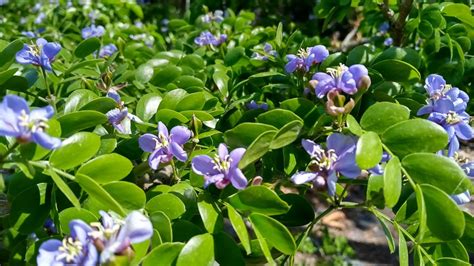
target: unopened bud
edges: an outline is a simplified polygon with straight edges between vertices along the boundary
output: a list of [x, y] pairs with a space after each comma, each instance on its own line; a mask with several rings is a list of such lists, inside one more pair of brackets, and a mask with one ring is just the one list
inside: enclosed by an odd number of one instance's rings
[[371, 84], [371, 80], [369, 76], [365, 75], [360, 78], [358, 85], [358, 89], [363, 91], [367, 90], [370, 86]]
[[251, 185], [254, 186], [258, 186], [262, 184], [263, 180], [264, 179], [260, 176], [256, 176], [252, 181]]

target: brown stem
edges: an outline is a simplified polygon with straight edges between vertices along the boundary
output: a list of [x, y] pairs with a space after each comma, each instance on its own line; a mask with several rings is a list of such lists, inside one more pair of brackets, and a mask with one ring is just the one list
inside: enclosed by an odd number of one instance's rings
[[399, 9], [399, 13], [397, 19], [395, 19], [393, 10], [390, 9], [388, 0], [384, 0], [384, 2], [378, 6], [383, 13], [386, 19], [390, 22], [391, 26], [391, 31], [395, 46], [402, 46], [404, 39], [404, 28], [406, 23], [406, 19], [411, 11], [413, 3], [413, 0], [398, 0]]

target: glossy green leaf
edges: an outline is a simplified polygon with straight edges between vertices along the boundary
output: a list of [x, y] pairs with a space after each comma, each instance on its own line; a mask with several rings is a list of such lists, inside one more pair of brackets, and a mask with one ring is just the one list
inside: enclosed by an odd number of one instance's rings
[[47, 185], [44, 183], [39, 185], [35, 185], [30, 187], [19, 194], [11, 201], [11, 207], [9, 216], [8, 216], [11, 228], [12, 228], [23, 234], [29, 234], [42, 227], [46, 218], [48, 217], [50, 208], [50, 191], [47, 190]]
[[386, 206], [390, 208], [394, 207], [397, 203], [399, 199], [401, 193], [402, 185], [401, 166], [398, 157], [392, 157], [386, 165], [384, 170], [383, 179], [384, 187], [383, 192]]
[[115, 212], [120, 215], [125, 216], [125, 212], [119, 203], [102, 187], [96, 182], [92, 179], [86, 175], [78, 174], [75, 180], [82, 188], [88, 195], [90, 197], [101, 202], [104, 206], [108, 207], [107, 209]]
[[415, 194], [417, 206], [418, 210], [417, 209], [418, 215], [418, 225], [419, 223], [418, 230], [417, 241], [419, 241], [423, 239], [427, 230], [428, 230], [427, 225], [427, 212], [425, 200], [421, 187], [417, 184], [415, 188]]
[[186, 266], [193, 265], [212, 266], [214, 262], [214, 242], [213, 238], [211, 234], [203, 234], [195, 236], [188, 241], [183, 248], [180, 253], [176, 265], [179, 266]]
[[90, 128], [100, 124], [107, 123], [107, 117], [102, 113], [96, 111], [88, 110], [79, 111], [66, 114], [58, 118], [58, 120], [61, 124], [62, 134], [64, 136], [68, 136], [78, 131]]
[[243, 169], [244, 168], [252, 163], [253, 163], [259, 159], [269, 151], [271, 145], [273, 140], [277, 133], [278, 132], [271, 130], [273, 131], [267, 131], [261, 134], [250, 144], [239, 163], [239, 168]]
[[289, 255], [293, 255], [296, 251], [296, 245], [293, 237], [286, 227], [276, 220], [265, 215], [256, 213], [252, 213], [249, 217], [249, 221], [250, 220], [254, 229], [260, 233], [267, 241], [271, 243], [273, 247], [285, 254]]
[[89, 224], [93, 222], [97, 222], [98, 218], [91, 212], [85, 209], [79, 208], [71, 207], [61, 211], [59, 214], [59, 218], [61, 229], [64, 234], [68, 234], [70, 233], [69, 222], [75, 219], [79, 219]]
[[418, 70], [412, 65], [406, 62], [394, 59], [389, 59], [378, 62], [371, 67], [381, 73], [384, 79], [388, 81], [405, 82], [416, 82], [420, 80], [421, 76]]
[[302, 226], [307, 224], [311, 222], [315, 217], [315, 213], [313, 208], [311, 204], [303, 197], [297, 194], [288, 193], [290, 194], [283, 194], [279, 197], [286, 202], [290, 207], [289, 211], [287, 213], [279, 215], [273, 217], [286, 226]]
[[91, 54], [96, 51], [100, 48], [100, 41], [97, 37], [93, 37], [84, 40], [80, 43], [79, 44], [74, 51], [74, 55], [79, 58], [83, 58]]
[[247, 253], [249, 255], [251, 251], [249, 235], [247, 229], [247, 228], [242, 218], [238, 212], [229, 204], [226, 204], [227, 209], [228, 213], [229, 219], [233, 228], [240, 240], [242, 245]]
[[358, 139], [356, 149], [356, 162], [358, 166], [362, 169], [369, 169], [377, 165], [381, 161], [383, 152], [382, 144], [378, 135], [374, 132], [369, 131], [365, 133]]
[[210, 233], [215, 233], [223, 229], [223, 219], [221, 211], [218, 206], [214, 199], [208, 193], [204, 193], [199, 196], [197, 206], [198, 204], [199, 213], [202, 220], [206, 229]]
[[82, 89], [78, 89], [71, 93], [66, 100], [66, 102], [64, 108], [64, 114], [65, 114], [80, 110], [80, 108], [95, 99], [99, 97], [98, 96], [90, 90]]
[[161, 102], [158, 108], [159, 110], [164, 109], [168, 109], [175, 110], [178, 104], [183, 98], [189, 94], [184, 90], [182, 89], [176, 89], [166, 93]]
[[401, 157], [403, 157], [411, 153], [420, 152], [436, 152], [446, 147], [448, 143], [448, 137], [446, 131], [440, 126], [428, 120], [418, 119], [413, 119], [398, 123], [387, 129], [382, 136], [382, 142], [395, 154]]
[[114, 181], [116, 182], [111, 182], [103, 185], [104, 190], [110, 194], [122, 207], [128, 210], [136, 210], [144, 208], [146, 202], [146, 198], [145, 193], [141, 188], [134, 184], [129, 182], [123, 181]]
[[212, 77], [223, 99], [227, 99], [228, 95], [228, 83], [230, 78], [229, 77], [224, 71], [216, 71], [213, 75]]
[[173, 239], [171, 222], [164, 212], [160, 211], [158, 211], [150, 214], [150, 221], [151, 221], [154, 228], [158, 231], [163, 242], [172, 242]]
[[186, 212], [186, 208], [182, 200], [173, 194], [169, 193], [164, 193], [154, 197], [146, 203], [146, 207], [147, 211], [151, 213], [159, 211], [163, 212], [172, 220], [177, 218]]
[[369, 202], [379, 208], [384, 208], [385, 204], [383, 193], [384, 185], [383, 181], [383, 176], [377, 175], [371, 175], [368, 181], [368, 185], [366, 193], [366, 197]]
[[350, 132], [357, 136], [361, 136], [363, 133], [362, 129], [358, 122], [357, 121], [352, 115], [348, 114], [346, 118], [346, 123], [348, 128]]
[[298, 137], [301, 130], [304, 124], [300, 121], [292, 121], [287, 124], [280, 129], [274, 136], [272, 140], [269, 148], [272, 149], [278, 149], [288, 145], [294, 142]]
[[470, 9], [467, 5], [460, 3], [450, 3], [445, 5], [444, 5], [441, 11], [445, 16], [454, 17], [465, 23], [471, 27], [474, 27], [474, 17], [473, 17]]
[[114, 153], [99, 156], [81, 166], [77, 172], [78, 173], [84, 174], [92, 178], [99, 183], [107, 183], [113, 181], [117, 181], [122, 179], [128, 175], [131, 171], [133, 167], [132, 163], [126, 158], [121, 155]]
[[136, 111], [136, 115], [144, 121], [148, 121], [155, 115], [162, 100], [162, 97], [157, 93], [151, 93], [145, 95], [140, 98], [137, 104]]
[[432, 251], [432, 257], [435, 259], [446, 257], [454, 258], [459, 259], [466, 262], [469, 262], [469, 256], [467, 252], [462, 243], [458, 240], [454, 240], [446, 242], [440, 243], [439, 243], [434, 246], [434, 251]]
[[421, 187], [426, 206], [427, 218], [427, 226], [433, 235], [445, 241], [458, 239], [463, 235], [465, 224], [464, 216], [462, 212], [458, 207], [453, 200], [451, 200], [448, 194], [436, 187], [424, 183]]
[[184, 246], [184, 243], [164, 243], [152, 250], [143, 260], [143, 266], [171, 266], [175, 264], [180, 253]]
[[225, 142], [232, 148], [241, 147], [248, 147], [257, 137], [263, 133], [268, 131], [272, 131], [276, 132], [277, 128], [270, 125], [258, 123], [241, 123], [235, 127], [225, 132], [224, 135]]
[[436, 265], [441, 266], [471, 266], [471, 264], [467, 262], [463, 261], [459, 259], [453, 258], [441, 258], [436, 260]]
[[380, 218], [377, 219], [382, 227], [384, 233], [387, 240], [388, 248], [389, 246], [390, 253], [394, 253], [395, 251], [395, 241], [393, 236], [388, 226], [387, 222]]
[[50, 161], [51, 165], [57, 168], [62, 169], [70, 169], [77, 166], [91, 158], [96, 154], [99, 149], [100, 145], [100, 137], [93, 133], [85, 132], [79, 132], [70, 137], [63, 141], [61, 147], [53, 151], [50, 157]]
[[106, 113], [111, 110], [115, 108], [118, 104], [112, 98], [106, 97], [101, 97], [94, 99], [89, 102], [80, 108], [80, 110], [92, 110], [97, 111], [102, 113]]
[[15, 39], [17, 40], [13, 41], [6, 46], [0, 53], [0, 67], [2, 67], [8, 63], [13, 60], [17, 52], [21, 50], [24, 46], [24, 45], [21, 39]]
[[154, 72], [154, 70], [152, 66], [148, 64], [142, 64], [136, 69], [135, 74], [135, 78], [138, 82], [142, 83], [146, 83], [152, 79]]
[[238, 210], [242, 212], [250, 211], [268, 215], [274, 215], [283, 214], [287, 212], [290, 208], [286, 202], [281, 199], [275, 192], [266, 187], [262, 186], [252, 186], [240, 191], [233, 195], [228, 198], [229, 203]]
[[155, 73], [153, 77], [150, 81], [150, 83], [156, 86], [163, 87], [167, 85], [172, 82], [181, 75], [182, 71], [180, 67], [177, 67], [173, 65], [169, 65], [164, 68], [158, 71], [155, 71]]
[[398, 244], [399, 254], [398, 252], [400, 266], [408, 266], [409, 264], [409, 259], [407, 243], [404, 236], [402, 231], [399, 228], [398, 230], [398, 236], [399, 234]]
[[74, 193], [63, 179], [52, 169], [48, 169], [47, 171], [48, 173], [51, 177], [56, 185], [59, 189], [66, 197], [71, 203], [74, 207], [78, 208], [82, 208], [79, 200]]
[[470, 186], [470, 182], [463, 171], [455, 161], [447, 157], [434, 154], [424, 153], [416, 153], [405, 157], [402, 161], [402, 166], [416, 183], [423, 184], [429, 184], [435, 186], [448, 194], [457, 194], [466, 191]]
[[460, 240], [467, 250], [469, 252], [474, 252], [474, 217], [470, 214], [466, 212], [463, 212], [465, 220], [465, 227], [464, 232]]
[[283, 109], [273, 109], [273, 110], [265, 112], [261, 114], [257, 117], [257, 122], [265, 124], [271, 125], [277, 128], [281, 128], [287, 124], [294, 121], [298, 121], [302, 123], [303, 123], [303, 120], [298, 116], [291, 111]]
[[238, 245], [235, 242], [228, 234], [221, 232], [213, 235], [214, 237], [214, 245], [215, 251], [214, 249], [215, 257], [216, 261], [221, 265], [229, 265], [233, 266], [242, 265], [246, 265], [243, 257]]
[[370, 131], [374, 131], [380, 135], [388, 128], [398, 123], [409, 119], [410, 111], [407, 107], [393, 103], [387, 102], [379, 102], [370, 106], [364, 113], [361, 118], [360, 123], [361, 127], [366, 130]]
[[421, 62], [421, 58], [418, 52], [412, 48], [390, 47], [382, 52], [373, 62], [373, 64], [374, 64], [381, 61], [389, 59], [395, 59], [406, 62], [412, 65], [417, 68], [419, 67]]

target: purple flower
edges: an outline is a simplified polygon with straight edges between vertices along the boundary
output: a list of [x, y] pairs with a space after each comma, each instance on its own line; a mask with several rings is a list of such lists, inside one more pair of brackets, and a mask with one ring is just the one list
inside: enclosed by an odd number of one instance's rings
[[288, 54], [286, 57], [288, 62], [285, 66], [286, 73], [292, 73], [297, 70], [305, 72], [308, 72], [311, 67], [315, 64], [321, 63], [323, 61], [329, 56], [328, 50], [322, 45], [317, 45], [313, 47], [309, 47], [305, 49], [300, 49], [298, 55]]
[[46, 14], [42, 12], [40, 12], [37, 17], [36, 17], [34, 22], [36, 23], [34, 24], [41, 24], [46, 17]]
[[319, 186], [326, 183], [328, 188], [328, 192], [331, 196], [335, 195], [337, 178], [341, 175], [351, 178], [356, 178], [361, 174], [361, 170], [357, 165], [355, 161], [355, 156], [357, 139], [355, 137], [343, 135], [338, 133], [332, 133], [327, 139], [326, 145], [327, 149], [322, 148], [311, 140], [303, 139], [302, 142], [303, 147], [312, 158], [309, 168], [312, 171], [306, 172], [298, 172], [291, 177], [292, 182], [296, 184], [301, 184], [312, 181]]
[[273, 49], [272, 45], [266, 42], [263, 48], [263, 53], [261, 52], [254, 52], [251, 57], [259, 60], [266, 61], [269, 59], [269, 56], [273, 57], [277, 57], [278, 55], [278, 53], [274, 50]]
[[206, 45], [218, 46], [227, 40], [227, 35], [225, 34], [221, 34], [218, 38], [208, 31], [207, 31], [200, 33], [200, 36], [196, 37], [194, 40], [195, 44], [199, 45], [200, 46], [208, 46]]
[[21, 34], [29, 38], [35, 38], [36, 36], [36, 34], [34, 32], [30, 31], [22, 31]]
[[384, 40], [384, 45], [387, 46], [391, 46], [393, 43], [393, 38], [389, 37]]
[[0, 105], [0, 135], [14, 137], [21, 143], [27, 143], [32, 141], [42, 146], [47, 149], [53, 149], [58, 148], [61, 144], [61, 140], [57, 138], [49, 136], [45, 131], [48, 127], [47, 121], [53, 116], [54, 112], [53, 108], [50, 106], [35, 109], [30, 112], [27, 102], [21, 97], [14, 95], [6, 95]]
[[105, 32], [105, 28], [103, 26], [99, 25], [100, 26], [95, 26], [93, 23], [90, 27], [86, 27], [82, 29], [82, 35], [83, 39], [86, 39], [94, 37], [99, 37], [103, 36]]
[[452, 195], [449, 196], [456, 202], [456, 204], [461, 205], [468, 203], [471, 201], [471, 196], [469, 190], [465, 190], [467, 191], [458, 194]]
[[114, 44], [109, 44], [102, 47], [99, 52], [99, 57], [102, 58], [110, 56], [115, 53], [118, 49], [117, 48]]
[[140, 147], [143, 151], [151, 153], [148, 160], [151, 168], [157, 170], [160, 163], [168, 163], [174, 157], [183, 162], [187, 160], [188, 157], [186, 152], [184, 151], [183, 146], [190, 138], [192, 134], [190, 130], [183, 126], [176, 126], [172, 128], [169, 134], [166, 126], [162, 122], [158, 122], [158, 134], [157, 136], [147, 133], [139, 138], [139, 143]]
[[89, 19], [90, 19], [92, 24], [94, 24], [96, 19], [100, 16], [100, 12], [97, 10], [91, 10], [88, 15]]
[[92, 231], [92, 228], [81, 220], [72, 220], [69, 224], [71, 234], [62, 240], [52, 239], [48, 240], [41, 244], [37, 260], [37, 264], [41, 266], [43, 265], [47, 266], [52, 265], [84, 265], [93, 266], [98, 263], [98, 252], [90, 238], [89, 235]]
[[379, 27], [379, 31], [382, 35], [386, 33], [387, 33], [390, 28], [390, 26], [388, 22], [383, 22]]
[[218, 148], [218, 153], [212, 158], [206, 155], [200, 155], [193, 158], [192, 163], [192, 168], [194, 172], [200, 175], [203, 175], [205, 179], [205, 187], [214, 182], [217, 188], [222, 189], [226, 187], [230, 182], [236, 189], [244, 189], [247, 185], [248, 182], [246, 178], [238, 167], [240, 161], [246, 150], [243, 148], [239, 148], [235, 149], [229, 153], [225, 144], [221, 143]]
[[36, 40], [36, 45], [24, 45], [23, 49], [16, 53], [16, 61], [21, 64], [31, 64], [39, 66], [48, 71], [52, 71], [51, 63], [55, 58], [61, 49], [61, 47], [58, 43], [54, 42], [47, 42], [44, 38], [40, 38]]
[[100, 262], [105, 264], [113, 260], [115, 255], [125, 255], [132, 251], [131, 244], [139, 243], [151, 238], [153, 234], [153, 226], [149, 219], [141, 213], [137, 211], [133, 211], [123, 220], [100, 210], [101, 218], [101, 223], [92, 223], [93, 231], [89, 233], [95, 244], [101, 252], [100, 257]]
[[257, 104], [255, 101], [256, 100], [252, 100], [251, 102], [246, 105], [248, 109], [252, 110], [259, 109], [266, 110], [264, 111], [268, 110], [268, 104], [266, 103]]
[[321, 72], [315, 73], [312, 78], [312, 83], [315, 84], [315, 92], [318, 98], [323, 98], [329, 91], [337, 91], [346, 93], [352, 95], [356, 93], [358, 89], [367, 88], [370, 84], [370, 79], [368, 75], [368, 71], [366, 67], [360, 64], [353, 65], [349, 67], [349, 68], [342, 64], [341, 63], [338, 67], [334, 68], [327, 68], [328, 74]]
[[128, 108], [124, 106], [124, 102], [122, 101], [120, 96], [114, 88], [110, 88], [107, 93], [107, 97], [111, 98], [116, 101], [117, 107], [107, 112], [106, 115], [110, 124], [119, 132], [123, 134], [131, 134], [131, 121], [138, 122], [142, 122], [140, 118], [128, 112]]
[[423, 115], [428, 114], [434, 111], [434, 105], [442, 104], [447, 100], [452, 102], [454, 106], [454, 110], [457, 112], [461, 112], [465, 110], [469, 101], [469, 96], [463, 91], [446, 83], [446, 82], [442, 76], [435, 74], [430, 74], [425, 80], [425, 88], [430, 97], [428, 104], [424, 106], [418, 110], [417, 115]]

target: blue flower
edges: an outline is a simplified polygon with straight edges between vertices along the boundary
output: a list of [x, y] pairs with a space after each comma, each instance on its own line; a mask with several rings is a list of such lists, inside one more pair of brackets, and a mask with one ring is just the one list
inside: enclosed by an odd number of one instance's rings
[[36, 40], [36, 45], [24, 45], [23, 49], [16, 53], [16, 61], [21, 64], [31, 64], [39, 66], [48, 71], [52, 71], [51, 63], [55, 58], [55, 56], [61, 51], [61, 47], [58, 43], [52, 42], [47, 42], [44, 38], [40, 38]]
[[461, 205], [468, 203], [471, 201], [471, 196], [469, 190], [465, 190], [467, 191], [458, 194], [452, 195], [449, 196], [456, 202], [456, 204]]
[[139, 138], [139, 146], [143, 151], [151, 153], [148, 160], [151, 168], [157, 170], [160, 163], [167, 163], [171, 161], [173, 157], [174, 157], [180, 161], [185, 162], [188, 157], [186, 152], [184, 151], [183, 146], [190, 138], [192, 134], [190, 130], [183, 126], [174, 126], [169, 134], [167, 127], [162, 122], [158, 122], [158, 135], [156, 136], [148, 133], [143, 135]]
[[368, 71], [366, 67], [362, 65], [358, 64], [350, 66], [349, 68], [342, 64], [341, 63], [338, 67], [334, 68], [327, 68], [328, 74], [320, 72], [314, 74], [311, 81], [315, 88], [315, 92], [318, 98], [323, 98], [328, 92], [333, 91], [343, 92], [350, 95], [355, 94], [359, 89], [366, 88], [370, 86], [370, 79], [368, 75]]
[[151, 238], [153, 234], [153, 226], [149, 219], [141, 213], [137, 211], [133, 211], [123, 220], [117, 217], [113, 214], [111, 215], [103, 211], [100, 211], [101, 217], [101, 223], [92, 223], [91, 225], [94, 230], [89, 234], [95, 244], [101, 252], [100, 257], [100, 262], [104, 264], [113, 261], [115, 255], [129, 255], [132, 251], [131, 244], [139, 243]]
[[311, 67], [315, 64], [321, 63], [323, 61], [329, 56], [328, 50], [322, 45], [317, 45], [313, 47], [309, 47], [305, 49], [299, 49], [298, 55], [288, 54], [286, 58], [288, 62], [285, 66], [286, 73], [292, 73], [297, 70], [305, 72], [308, 72]]
[[37, 17], [36, 17], [34, 22], [36, 23], [34, 24], [41, 24], [46, 17], [46, 14], [42, 12], [40, 12]]
[[277, 57], [278, 55], [278, 53], [274, 50], [273, 49], [272, 45], [266, 42], [263, 48], [263, 53], [258, 51], [253, 53], [251, 57], [259, 60], [266, 61], [270, 58], [268, 57]]
[[224, 12], [221, 10], [216, 10], [214, 13], [210, 12], [209, 12], [205, 15], [201, 17], [202, 21], [205, 23], [209, 23], [213, 21], [220, 23], [221, 22], [224, 20]]
[[36, 34], [34, 32], [30, 31], [22, 31], [21, 34], [29, 38], [35, 38], [36, 36]]
[[387, 46], [391, 46], [393, 43], [393, 38], [389, 37], [384, 40], [384, 45]]
[[257, 104], [255, 101], [256, 100], [252, 100], [251, 102], [246, 105], [248, 109], [252, 110], [259, 109], [266, 110], [264, 111], [268, 110], [268, 104], [266, 103]]
[[113, 87], [107, 91], [107, 97], [111, 98], [117, 103], [117, 107], [107, 112], [106, 115], [110, 124], [119, 132], [123, 134], [131, 134], [131, 121], [138, 122], [142, 122], [140, 118], [128, 112], [128, 108], [124, 106], [124, 103], [114, 87]]
[[356, 178], [361, 174], [361, 170], [357, 165], [355, 161], [355, 156], [357, 139], [355, 137], [344, 135], [337, 133], [333, 133], [327, 138], [326, 149], [324, 149], [319, 145], [310, 140], [304, 139], [302, 141], [302, 146], [311, 157], [311, 161], [309, 167], [310, 171], [304, 172], [298, 172], [291, 177], [292, 182], [296, 184], [302, 184], [308, 182], [313, 182], [317, 187], [327, 183], [329, 195], [333, 196], [335, 194], [338, 177], [342, 175], [349, 178]]
[[225, 144], [221, 143], [218, 148], [218, 153], [212, 158], [206, 155], [201, 155], [197, 156], [192, 159], [192, 168], [194, 172], [200, 175], [203, 175], [205, 180], [205, 187], [213, 183], [215, 184], [217, 188], [222, 189], [231, 183], [236, 189], [244, 189], [247, 185], [248, 182], [246, 178], [238, 167], [240, 161], [246, 150], [243, 148], [238, 148], [233, 150], [229, 153]]
[[387, 33], [390, 28], [390, 26], [388, 22], [383, 22], [379, 27], [378, 31], [379, 29], [379, 31], [382, 35], [386, 33]]
[[50, 106], [35, 109], [30, 112], [27, 102], [23, 98], [13, 95], [6, 95], [0, 105], [0, 136], [6, 136], [15, 137], [19, 143], [27, 143], [32, 141], [42, 146], [47, 149], [53, 149], [58, 148], [61, 144], [61, 140], [57, 138], [49, 136], [45, 131], [48, 127], [47, 121], [53, 116], [54, 112], [53, 108]]
[[98, 263], [98, 253], [96, 248], [88, 235], [92, 232], [92, 228], [81, 220], [73, 220], [69, 223], [70, 235], [62, 240], [52, 239], [48, 240], [41, 244], [37, 259], [37, 263], [39, 266], [60, 265], [84, 265], [93, 266]]
[[99, 37], [103, 36], [105, 32], [105, 28], [103, 26], [99, 25], [100, 26], [95, 26], [93, 23], [90, 27], [86, 27], [82, 29], [82, 35], [83, 39], [86, 39], [94, 37]]
[[114, 44], [109, 44], [102, 47], [99, 52], [99, 57], [101, 58], [110, 56], [115, 53], [118, 49], [117, 48]]
[[221, 34], [218, 38], [208, 31], [207, 31], [200, 33], [200, 36], [196, 37], [194, 40], [195, 44], [199, 45], [200, 46], [208, 46], [206, 45], [218, 46], [227, 40], [227, 35], [225, 34]]

